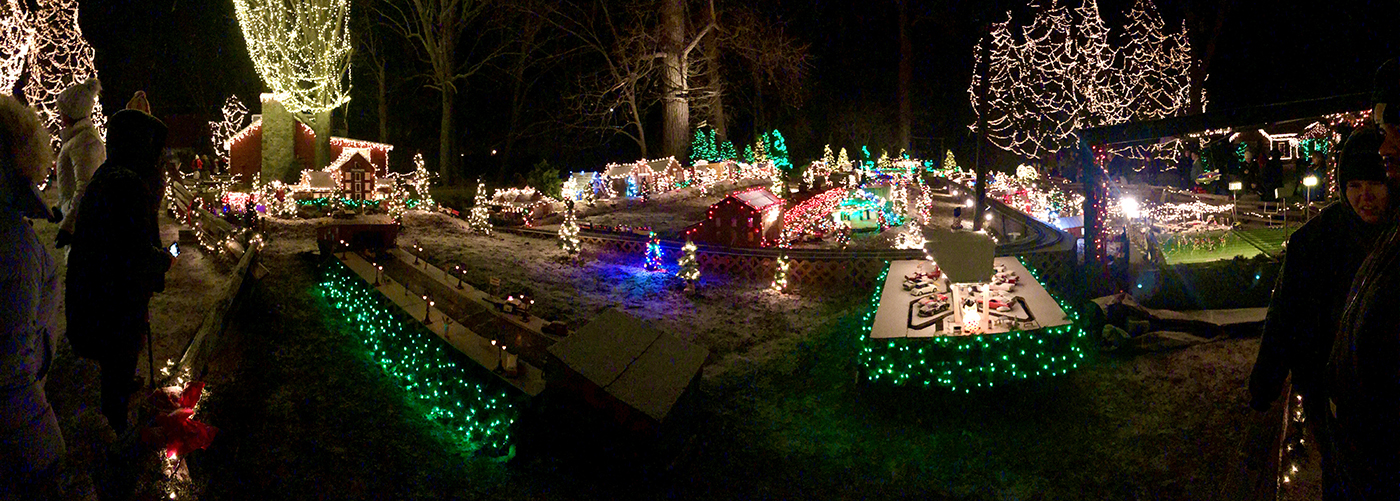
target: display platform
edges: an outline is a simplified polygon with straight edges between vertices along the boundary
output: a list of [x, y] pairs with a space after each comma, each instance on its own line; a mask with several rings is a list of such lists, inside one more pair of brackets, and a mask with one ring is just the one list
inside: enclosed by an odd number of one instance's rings
[[[1002, 283], [952, 284], [942, 273], [934, 282], [935, 291], [925, 292], [926, 288], [906, 286], [909, 277], [918, 277], [927, 283], [926, 275], [937, 273], [929, 260], [892, 261], [881, 291], [878, 310], [869, 336], [874, 339], [917, 338], [1007, 333], [1016, 330], [1026, 331], [1068, 325], [1071, 321], [1055, 300], [1015, 257], [998, 257], [993, 260], [994, 270], [1001, 270]], [[993, 306], [988, 314], [988, 302]]]
[[1086, 333], [1077, 325], [1078, 315], [1055, 298], [1040, 284], [1036, 274], [1015, 257], [995, 257], [989, 282], [977, 284], [952, 283], [934, 269], [931, 261], [894, 261], [888, 265], [872, 295], [861, 338], [862, 348], [858, 356], [863, 379], [872, 383], [942, 387], [967, 392], [1005, 382], [1067, 374], [1085, 360]]

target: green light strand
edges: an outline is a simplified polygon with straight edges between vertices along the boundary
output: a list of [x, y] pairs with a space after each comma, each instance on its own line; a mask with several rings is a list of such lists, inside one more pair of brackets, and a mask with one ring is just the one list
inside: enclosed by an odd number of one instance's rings
[[511, 388], [488, 374], [480, 367], [434, 334], [413, 323], [401, 319], [402, 313], [388, 303], [344, 265], [337, 261], [325, 269], [319, 289], [337, 323], [368, 350], [367, 356], [379, 365], [383, 371], [406, 390], [411, 401], [424, 412], [424, 417], [448, 433], [462, 450], [469, 453], [480, 451], [495, 455], [507, 454], [511, 444], [510, 430], [519, 414]]

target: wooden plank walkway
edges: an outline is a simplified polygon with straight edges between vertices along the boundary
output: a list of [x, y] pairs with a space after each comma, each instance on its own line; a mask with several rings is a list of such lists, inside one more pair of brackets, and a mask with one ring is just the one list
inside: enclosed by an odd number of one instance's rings
[[[412, 256], [401, 250], [391, 251], [391, 259], [377, 264], [384, 267], [384, 273], [379, 276], [379, 285], [375, 285], [377, 271], [374, 264], [359, 254], [351, 252], [335, 253], [336, 257], [382, 295], [392, 301], [426, 328], [487, 369], [494, 371], [500, 364], [501, 348], [491, 343], [492, 339], [510, 339], [524, 329], [510, 322], [502, 321], [483, 305], [474, 309], [466, 305], [478, 303], [471, 296], [482, 293], [474, 289], [457, 291], [455, 284], [448, 286], [440, 280], [424, 280], [432, 271], [415, 276], [406, 271], [422, 267], [413, 263]], [[519, 362], [520, 374], [514, 377], [496, 374], [502, 380], [531, 396], [539, 395], [546, 387], [543, 370], [523, 359]], [[429, 299], [432, 305], [423, 299], [423, 290], [432, 290]], [[440, 277], [446, 277], [441, 271], [434, 268]], [[402, 261], [404, 256], [410, 259], [406, 262]], [[440, 287], [430, 287], [434, 282]], [[450, 314], [444, 308], [453, 310]]]

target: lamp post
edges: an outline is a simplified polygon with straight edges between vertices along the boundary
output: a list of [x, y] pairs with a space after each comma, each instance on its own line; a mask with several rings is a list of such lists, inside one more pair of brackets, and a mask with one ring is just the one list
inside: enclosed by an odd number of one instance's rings
[[1227, 185], [1232, 194], [1232, 227], [1238, 224], [1237, 207], [1237, 192], [1242, 189], [1243, 185], [1241, 181], [1232, 181]]
[[1305, 207], [1305, 221], [1310, 217], [1310, 201], [1311, 189], [1318, 184], [1318, 179], [1316, 175], [1310, 174], [1301, 181], [1306, 188], [1305, 193], [1306, 204]]

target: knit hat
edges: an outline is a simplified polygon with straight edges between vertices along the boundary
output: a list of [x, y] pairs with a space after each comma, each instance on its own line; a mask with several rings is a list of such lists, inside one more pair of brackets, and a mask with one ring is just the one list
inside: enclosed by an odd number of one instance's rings
[[144, 91], [136, 91], [136, 92], [126, 105], [126, 109], [139, 110], [148, 114], [150, 113], [150, 106], [145, 94]]
[[1400, 124], [1400, 61], [1395, 58], [1390, 58], [1377, 69], [1373, 84], [1372, 98], [1373, 110], [1373, 118], [1377, 124]]
[[50, 137], [34, 110], [22, 104], [12, 97], [0, 95], [0, 203], [10, 204], [30, 218], [48, 217], [48, 211], [35, 185], [45, 178], [52, 164], [52, 149], [49, 143]]
[[1386, 181], [1387, 175], [1385, 167], [1379, 152], [1380, 146], [1384, 139], [1383, 134], [1374, 125], [1358, 129], [1349, 136], [1341, 151], [1338, 167], [1338, 184], [1345, 190], [1346, 183], [1351, 180]]
[[96, 78], [90, 78], [83, 82], [72, 86], [60, 93], [57, 98], [57, 106], [61, 114], [76, 120], [89, 117], [94, 106], [97, 95], [101, 90], [101, 82]]

